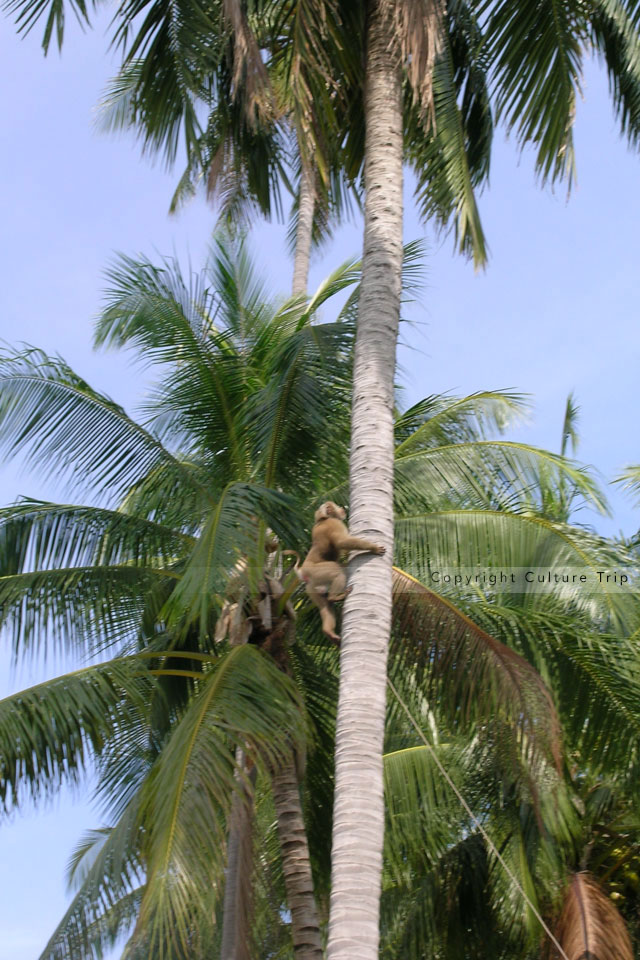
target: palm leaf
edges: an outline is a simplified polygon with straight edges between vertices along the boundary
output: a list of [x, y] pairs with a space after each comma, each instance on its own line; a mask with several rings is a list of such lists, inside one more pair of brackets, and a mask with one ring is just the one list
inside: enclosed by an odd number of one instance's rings
[[574, 0], [552, 0], [548, 3], [519, 3], [512, 0], [500, 0], [496, 3], [485, 3], [484, 9], [488, 14], [486, 29], [488, 55], [494, 79], [498, 118], [504, 119], [509, 129], [514, 129], [521, 145], [532, 143], [537, 151], [536, 168], [543, 180], [566, 176], [570, 184], [574, 174], [573, 128], [576, 94], [579, 90], [582, 65], [582, 46], [586, 33], [583, 8]]
[[640, 135], [640, 38], [638, 32], [637, 9], [636, 4], [630, 4], [617, 0], [595, 0], [591, 23], [594, 44], [606, 64], [613, 101], [620, 123], [622, 133], [628, 138], [632, 145], [637, 146]]
[[586, 503], [603, 513], [607, 511], [606, 501], [598, 486], [587, 470], [558, 455], [524, 444], [500, 440], [471, 440], [451, 443], [445, 446], [431, 447], [407, 452], [407, 446], [395, 461], [396, 501], [401, 513], [409, 512], [411, 500], [428, 504], [434, 509], [444, 501], [464, 503], [468, 507], [504, 506], [520, 502], [522, 506], [533, 508], [538, 498], [541, 470], [551, 486], [558, 487], [562, 479], [571, 482]]
[[138, 926], [149, 933], [153, 955], [164, 956], [166, 948], [186, 949], [194, 922], [209, 905], [203, 901], [211, 889], [220, 890], [224, 860], [224, 822], [234, 788], [234, 747], [239, 747], [262, 767], [274, 767], [304, 740], [304, 718], [301, 702], [289, 679], [268, 658], [248, 644], [232, 649], [207, 676], [198, 694], [172, 734], [152, 777], [146, 802], [151, 826], [148, 878]]
[[551, 691], [561, 717], [568, 751], [576, 751], [594, 769], [617, 771], [632, 767], [635, 760], [640, 729], [640, 692], [638, 654], [633, 643], [617, 637], [593, 633], [591, 617], [579, 618], [572, 610], [565, 614], [554, 604], [539, 604], [537, 609], [530, 604], [523, 607], [502, 605], [495, 601], [474, 604], [469, 608], [474, 621], [524, 655], [540, 672]]
[[444, 394], [428, 396], [397, 416], [395, 421], [396, 457], [401, 457], [418, 449], [450, 445], [451, 443], [486, 439], [489, 433], [501, 432], [526, 417], [528, 404], [525, 396], [509, 391], [481, 391], [465, 397], [454, 397]]
[[103, 508], [45, 502], [25, 498], [0, 510], [0, 571], [1, 575], [64, 567], [87, 566], [93, 562], [108, 565], [127, 562], [135, 566], [165, 568], [193, 544], [193, 537], [147, 519]]
[[86, 767], [89, 756], [100, 753], [106, 741], [121, 727], [143, 722], [149, 689], [153, 679], [139, 659], [135, 658], [116, 659], [73, 672], [22, 691], [0, 701], [0, 800], [7, 809], [21, 804], [27, 794], [35, 798], [53, 793], [63, 781], [75, 782]]
[[[633, 960], [634, 952], [624, 921], [614, 905], [606, 896], [593, 877], [586, 873], [577, 873], [571, 878], [563, 909], [556, 932], [557, 938], [569, 960], [580, 960], [587, 957], [597, 960]], [[554, 951], [548, 955], [555, 957], [560, 955]]]
[[640, 502], [640, 466], [632, 466], [627, 468], [625, 472], [618, 477], [614, 482], [622, 484], [623, 488], [629, 490], [634, 494], [638, 496], [638, 502]]
[[[484, 266], [487, 258], [486, 243], [473, 188], [488, 175], [488, 159], [492, 133], [491, 113], [482, 69], [475, 59], [480, 46], [477, 28], [466, 4], [456, 2], [453, 6], [450, 24], [451, 36], [445, 36], [432, 73], [434, 112], [434, 130], [430, 136], [425, 136], [419, 112], [412, 117], [409, 110], [408, 154], [417, 176], [416, 195], [423, 218], [433, 219], [443, 228], [453, 221], [458, 246], [460, 250], [472, 256], [477, 267]], [[466, 80], [461, 106], [458, 105], [458, 97]]]
[[[2, 7], [10, 14], [15, 14], [15, 22], [19, 33], [25, 35], [29, 33], [42, 17], [46, 15], [46, 19], [42, 42], [43, 52], [47, 55], [54, 31], [59, 49], [62, 48], [66, 10], [64, 0], [5, 0]], [[95, 7], [95, 2], [87, 5], [85, 0], [71, 0], [69, 7], [81, 24], [89, 23], [89, 9]]]
[[74, 647], [83, 652], [95, 653], [99, 649], [129, 642], [137, 635], [146, 605], [154, 594], [161, 592], [165, 584], [176, 579], [177, 574], [170, 569], [160, 570], [149, 567], [137, 567], [130, 564], [105, 566], [93, 563], [86, 566], [30, 571], [0, 577], [0, 625], [10, 629], [15, 653], [46, 649], [49, 645], [60, 649]]
[[186, 469], [163, 446], [158, 439], [128, 417], [124, 410], [109, 398], [94, 391], [60, 359], [52, 358], [32, 347], [21, 352], [7, 353], [0, 357], [0, 440], [9, 457], [24, 449], [28, 463], [36, 464], [47, 473], [92, 487], [99, 492], [118, 498], [141, 476], [160, 464], [171, 470], [173, 482], [197, 487], [206, 495], [193, 472]]
[[255, 484], [229, 483], [216, 506], [211, 512], [184, 566], [180, 580], [169, 600], [165, 612], [172, 623], [199, 621], [201, 631], [205, 631], [211, 621], [211, 614], [218, 606], [228, 584], [229, 574], [240, 555], [255, 558], [260, 551], [257, 521], [262, 520], [266, 526], [270, 527], [282, 542], [299, 542], [300, 534], [294, 501], [287, 495]]
[[520, 747], [526, 756], [545, 756], [558, 764], [560, 755], [560, 724], [550, 693], [537, 672], [521, 657], [485, 632], [451, 603], [428, 589], [408, 574], [394, 568], [393, 638], [392, 649], [396, 669], [404, 670], [407, 661], [413, 663], [417, 682], [426, 681], [426, 696], [454, 723], [465, 723], [481, 717], [486, 722], [500, 719], [520, 731]]
[[[569, 581], [543, 585], [547, 596], [551, 594], [566, 607], [586, 613], [604, 630], [628, 632], [636, 629], [640, 610], [631, 580], [626, 584], [607, 580], [604, 574], [630, 567], [630, 556], [624, 549], [579, 528], [550, 521], [534, 514], [486, 510], [447, 509], [423, 514], [396, 518], [396, 556], [398, 563], [404, 562], [420, 579], [440, 590], [470, 597], [488, 593], [496, 597], [508, 592], [524, 594], [530, 607], [541, 589], [535, 578], [537, 573], [569, 574]], [[472, 578], [448, 585], [443, 576], [444, 572]], [[517, 577], [516, 586], [511, 586], [509, 580], [510, 573]], [[507, 577], [507, 586], [501, 586], [501, 573]], [[529, 583], [524, 577], [527, 571], [534, 573]], [[493, 574], [498, 578], [492, 582], [488, 577]], [[581, 583], [580, 576], [588, 578]]]
[[101, 955], [102, 949], [114, 945], [117, 940], [132, 924], [137, 916], [143, 891], [140, 883], [144, 868], [141, 852], [142, 829], [139, 820], [139, 797], [136, 797], [125, 809], [115, 826], [91, 833], [83, 838], [73, 854], [69, 871], [78, 888], [71, 903], [38, 960], [64, 960], [69, 957], [90, 958]]

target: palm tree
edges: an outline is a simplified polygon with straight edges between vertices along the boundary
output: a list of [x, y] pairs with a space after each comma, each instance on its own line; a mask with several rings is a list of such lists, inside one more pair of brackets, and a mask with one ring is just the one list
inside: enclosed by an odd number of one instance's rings
[[[393, 380], [400, 297], [399, 281], [402, 243], [402, 182], [405, 130], [413, 129], [407, 157], [417, 165], [426, 160], [434, 142], [429, 133], [433, 116], [448, 111], [453, 122], [442, 124], [438, 135], [444, 157], [450, 156], [463, 126], [457, 104], [462, 78], [453, 74], [445, 20], [465, 19], [485, 34], [483, 55], [493, 78], [492, 91], [497, 111], [516, 132], [521, 145], [532, 141], [537, 147], [537, 167], [543, 179], [573, 174], [572, 121], [582, 55], [590, 49], [602, 54], [609, 70], [615, 108], [621, 116], [623, 130], [634, 143], [639, 127], [637, 54], [640, 42], [632, 4], [564, 4], [559, 11], [505, 1], [489, 8], [461, 4], [445, 7], [433, 2], [406, 3], [401, 0], [371, 0], [363, 4], [322, 5], [340, 8], [345, 24], [360, 16], [361, 30], [347, 29], [340, 35], [345, 46], [366, 43], [364, 56], [358, 48], [351, 61], [363, 65], [360, 96], [365, 126], [364, 164], [365, 204], [363, 275], [354, 375], [350, 496], [356, 532], [392, 545]], [[378, 943], [378, 899], [383, 827], [381, 754], [386, 661], [391, 613], [391, 550], [384, 558], [354, 566], [353, 590], [345, 609], [342, 682], [343, 700], [338, 729], [346, 747], [338, 749], [333, 897], [335, 912], [330, 935], [329, 957], [375, 957]], [[450, 204], [461, 246], [470, 247], [478, 264], [485, 260], [484, 242], [473, 197], [469, 158], [457, 150], [459, 178], [448, 185]], [[367, 662], [367, 681], [362, 678], [362, 656]], [[426, 177], [438, 165], [425, 163]], [[403, 78], [410, 92], [403, 97]]]
[[[219, 715], [236, 730], [235, 741], [245, 751], [250, 721], [241, 697], [237, 711], [230, 710], [228, 682], [241, 684], [254, 659], [232, 650], [221, 664], [210, 644], [216, 600], [229, 592], [228, 572], [238, 554], [255, 555], [256, 529], [253, 515], [263, 516], [287, 543], [297, 537], [275, 514], [292, 503], [268, 490], [245, 489], [261, 477], [310, 499], [345, 477], [350, 351], [357, 296], [350, 297], [337, 327], [309, 326], [308, 318], [334, 289], [353, 281], [353, 270], [342, 271], [311, 300], [310, 315], [289, 304], [273, 317], [241, 256], [233, 263], [220, 247], [209, 272], [189, 288], [169, 262], [160, 266], [123, 259], [111, 276], [112, 286], [99, 337], [138, 345], [144, 357], [172, 364], [150, 409], [155, 432], [136, 427], [112, 402], [95, 394], [63, 365], [33, 353], [6, 359], [3, 382], [4, 437], [20, 444], [37, 435], [50, 468], [61, 462], [82, 471], [82, 480], [115, 491], [118, 510], [27, 503], [8, 508], [3, 519], [4, 557], [3, 605], [20, 646], [48, 622], [81, 643], [93, 634], [99, 643], [124, 644], [141, 635], [143, 650], [74, 678], [66, 678], [5, 704], [3, 757], [9, 758], [7, 785], [49, 783], [82, 758], [82, 734], [89, 731], [96, 749], [112, 736], [126, 704], [124, 733], [107, 759], [120, 818], [108, 837], [49, 954], [80, 932], [107, 935], [135, 915], [141, 918], [131, 949], [206, 936], [220, 883], [221, 857], [203, 863], [201, 850], [207, 817], [221, 830], [221, 813], [228, 810], [238, 768], [228, 759], [213, 771], [225, 790], [199, 801], [191, 785], [209, 746], [198, 712], [211, 696], [206, 722]], [[487, 506], [496, 470], [524, 497], [541, 460], [554, 476], [566, 472], [587, 497], [598, 498], [589, 478], [551, 455], [501, 441], [477, 443], [484, 429], [503, 424], [518, 410], [518, 398], [497, 393], [456, 400], [429, 398], [398, 418], [398, 514], [407, 516], [398, 543], [424, 543], [424, 512], [446, 495], [459, 497], [456, 506]], [[480, 654], [487, 637], [454, 619], [452, 655], [476, 662], [487, 694], [479, 706], [513, 702], [522, 717], [522, 691], [490, 679], [501, 672], [500, 658]], [[140, 730], [147, 730], [148, 685], [156, 675], [184, 686], [169, 716], [155, 697], [153, 741], [160, 745], [173, 716], [178, 723], [154, 766], [140, 765]], [[404, 665], [436, 662], [418, 638], [435, 635], [429, 609], [441, 623], [443, 610], [428, 591], [400, 590], [420, 630], [412, 630], [418, 647], [405, 646]], [[176, 856], [178, 863], [197, 855], [189, 892], [163, 889], [158, 857]], [[258, 751], [263, 778], [270, 779], [274, 758], [287, 763], [281, 715], [275, 715], [280, 732], [271, 745], [264, 725]], [[164, 831], [168, 803], [186, 835], [168, 853]], [[53, 769], [37, 764], [43, 748], [16, 753], [16, 744], [38, 745], [55, 742]], [[183, 782], [176, 787], [176, 764], [193, 736], [195, 746]], [[178, 435], [186, 454], [171, 458], [160, 441], [160, 436]], [[136, 775], [117, 762], [127, 744], [135, 748]], [[59, 732], [60, 699], [69, 689], [73, 707]], [[202, 827], [195, 842], [189, 831], [191, 803]], [[140, 845], [140, 815], [148, 823], [150, 840]], [[503, 517], [488, 508], [484, 525], [497, 525]], [[525, 673], [525, 686], [541, 690], [533, 672]], [[140, 866], [149, 873], [145, 884], [136, 883]], [[257, 682], [270, 682], [271, 673], [257, 673]], [[224, 548], [225, 535], [233, 537], [234, 549]], [[120, 793], [126, 783], [129, 802], [124, 806]], [[86, 422], [102, 425], [87, 434]], [[96, 900], [104, 909], [95, 921]], [[327, 387], [319, 387], [329, 365]]]
[[[99, 325], [98, 340], [137, 344], [148, 358], [175, 366], [154, 397], [149, 430], [136, 424], [112, 401], [95, 393], [63, 363], [31, 350], [3, 359], [3, 438], [19, 446], [36, 438], [51, 461], [79, 471], [82, 482], [108, 496], [115, 506], [95, 508], [23, 502], [5, 510], [3, 518], [3, 619], [13, 625], [17, 650], [42, 630], [88, 650], [103, 644], [136, 651], [72, 678], [4, 704], [26, 752], [3, 749], [9, 803], [21, 781], [53, 783], [81, 766], [88, 741], [97, 752], [121, 722], [148, 729], [135, 687], [155, 676], [179, 678], [180, 698], [171, 687], [165, 733], [176, 719], [174, 762], [186, 757], [197, 766], [175, 767], [161, 796], [153, 785], [145, 786], [138, 804], [152, 817], [151, 838], [164, 818], [188, 817], [201, 750], [220, 750], [207, 728], [214, 720], [219, 695], [228, 695], [228, 671], [255, 671], [253, 701], [262, 670], [251, 666], [255, 649], [233, 650], [221, 661], [210, 641], [230, 573], [239, 557], [247, 557], [249, 583], [261, 575], [265, 524], [285, 543], [300, 545], [300, 506], [281, 490], [285, 484], [312, 501], [314, 471], [332, 435], [318, 427], [348, 400], [351, 328], [348, 324], [310, 325], [315, 312], [333, 293], [353, 283], [357, 275], [350, 265], [336, 272], [307, 305], [287, 303], [277, 311], [265, 298], [241, 246], [234, 257], [219, 243], [203, 276], [190, 288], [170, 261], [160, 266], [123, 258], [111, 274], [110, 300]], [[260, 730], [251, 735], [242, 719], [243, 698], [226, 721], [239, 747], [285, 797], [281, 823], [289, 822], [299, 794], [286, 779], [286, 750], [299, 749], [304, 714], [284, 674], [268, 695], [281, 704], [274, 713], [266, 706]], [[140, 906], [141, 920], [163, 914], [158, 942], [171, 942], [162, 924], [175, 922], [175, 937], [183, 943], [194, 925], [186, 889], [168, 891], [166, 865], [175, 850], [155, 849], [153, 838], [143, 854], [148, 876]], [[310, 868], [303, 850], [307, 838], [291, 829], [283, 853], [294, 928], [318, 927], [317, 919], [309, 919]], [[64, 723], [51, 761], [30, 758], [34, 739], [24, 734], [31, 722], [43, 740], [58, 727], [53, 708], [50, 726], [38, 726], [31, 711], [15, 704], [55, 703], [68, 683], [77, 691], [76, 718]], [[218, 803], [213, 829], [230, 797], [243, 793], [244, 781], [234, 783], [234, 764], [223, 754], [211, 763], [211, 782], [205, 778], [202, 803]], [[209, 890], [221, 863], [218, 853], [204, 869], [200, 890]], [[264, 730], [275, 721], [273, 746], [263, 750]], [[181, 455], [166, 449], [163, 438], [178, 437]], [[186, 820], [173, 844], [190, 843]], [[95, 687], [95, 701], [79, 707]], [[155, 766], [150, 782], [163, 776]], [[297, 728], [291, 721], [297, 703]]]

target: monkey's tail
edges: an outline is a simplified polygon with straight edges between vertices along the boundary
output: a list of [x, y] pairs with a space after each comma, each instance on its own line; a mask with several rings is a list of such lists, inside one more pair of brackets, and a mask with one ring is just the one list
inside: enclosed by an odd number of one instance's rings
[[288, 555], [296, 557], [296, 562], [293, 568], [296, 574], [301, 581], [307, 582], [307, 578], [303, 574], [301, 570], [301, 561], [300, 556], [297, 551], [293, 550], [284, 550], [282, 555]]

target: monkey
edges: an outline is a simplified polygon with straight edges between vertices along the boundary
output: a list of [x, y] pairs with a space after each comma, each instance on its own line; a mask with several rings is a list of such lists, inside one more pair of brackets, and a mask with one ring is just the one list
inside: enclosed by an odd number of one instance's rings
[[284, 551], [297, 557], [294, 569], [299, 578], [306, 584], [306, 592], [320, 611], [323, 632], [335, 643], [339, 643], [340, 637], [335, 632], [336, 619], [332, 603], [345, 599], [351, 589], [346, 587], [346, 574], [339, 561], [344, 552], [352, 550], [366, 551], [379, 555], [385, 554], [385, 548], [363, 539], [351, 536], [344, 522], [346, 510], [330, 501], [323, 503], [315, 513], [315, 521], [312, 531], [312, 545], [301, 565], [299, 555], [294, 551]]

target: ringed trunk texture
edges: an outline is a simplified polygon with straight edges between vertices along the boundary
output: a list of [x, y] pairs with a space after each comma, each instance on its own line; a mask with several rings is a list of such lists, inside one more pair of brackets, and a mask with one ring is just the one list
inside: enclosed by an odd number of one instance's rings
[[302, 160], [298, 217], [295, 245], [292, 296], [302, 295], [307, 293], [314, 211], [315, 207], [315, 174], [312, 166]]
[[[239, 785], [232, 798], [229, 832], [227, 866], [223, 911], [221, 960], [251, 960], [250, 931], [252, 900], [252, 880], [253, 858], [252, 854], [253, 826], [253, 788], [256, 776], [255, 766], [248, 774], [246, 757], [239, 749], [236, 756], [238, 767], [244, 772], [237, 776]], [[242, 782], [246, 776], [249, 782]]]
[[378, 960], [380, 898], [384, 820], [382, 753], [386, 698], [386, 670], [391, 621], [393, 521], [393, 391], [401, 290], [403, 197], [401, 65], [390, 24], [380, 16], [379, 0], [370, 0], [367, 31], [365, 205], [363, 269], [355, 353], [350, 470], [350, 531], [387, 547], [385, 557], [362, 556], [350, 564], [351, 593], [345, 604], [342, 634], [340, 691], [336, 736], [336, 770], [328, 960]]
[[322, 960], [323, 954], [320, 930], [315, 900], [309, 853], [295, 764], [292, 758], [273, 778], [272, 787], [282, 854], [282, 861], [288, 904], [291, 914], [293, 946], [296, 960]]

